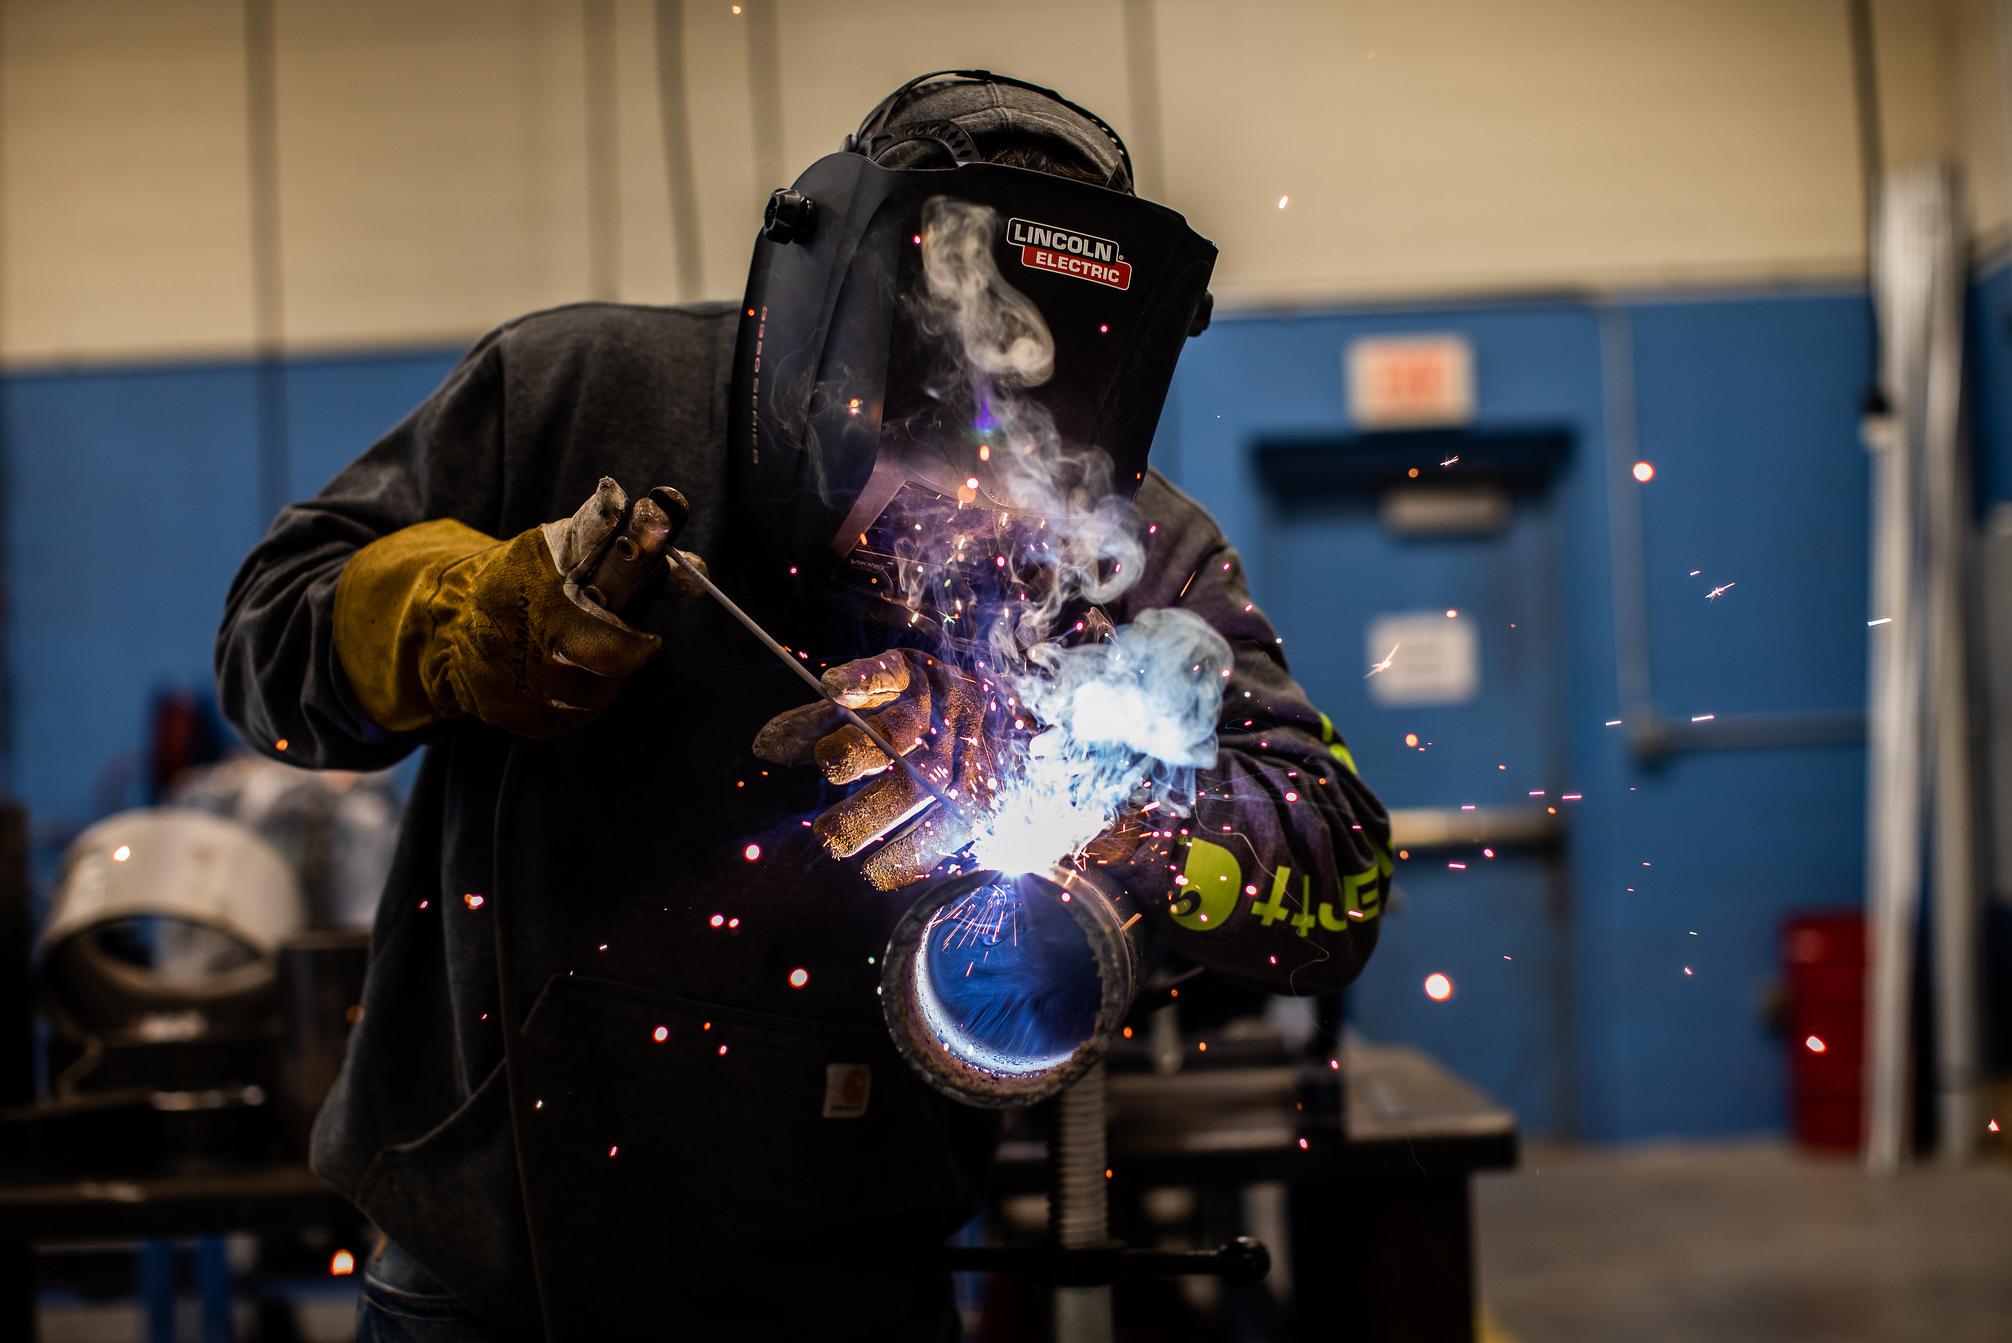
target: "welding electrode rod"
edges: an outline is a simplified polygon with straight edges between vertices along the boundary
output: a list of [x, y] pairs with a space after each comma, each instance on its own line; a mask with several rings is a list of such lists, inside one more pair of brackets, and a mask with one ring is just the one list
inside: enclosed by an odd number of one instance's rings
[[833, 705], [898, 767], [904, 769], [915, 782], [945, 807], [952, 816], [969, 821], [964, 808], [926, 777], [915, 763], [896, 750], [884, 736], [852, 708], [841, 703], [817, 676], [716, 585], [675, 546], [666, 547], [672, 560], [703, 587], [705, 592], [818, 694]]

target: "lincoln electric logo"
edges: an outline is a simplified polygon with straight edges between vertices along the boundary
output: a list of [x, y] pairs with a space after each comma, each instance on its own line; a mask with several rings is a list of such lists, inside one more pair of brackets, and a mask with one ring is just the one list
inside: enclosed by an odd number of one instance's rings
[[1009, 243], [1021, 247], [1021, 263], [1028, 267], [1083, 279], [1121, 290], [1129, 289], [1132, 268], [1130, 263], [1122, 259], [1118, 245], [1110, 240], [1015, 217], [1008, 221], [1006, 235]]

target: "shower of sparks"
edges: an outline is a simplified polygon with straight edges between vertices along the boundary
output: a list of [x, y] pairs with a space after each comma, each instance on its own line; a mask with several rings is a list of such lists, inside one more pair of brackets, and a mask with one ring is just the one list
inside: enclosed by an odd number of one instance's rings
[[1445, 1002], [1452, 996], [1454, 989], [1450, 977], [1440, 972], [1435, 972], [1425, 977], [1424, 990], [1428, 998], [1436, 1002]]
[[1814, 1054], [1821, 1054], [1827, 1051], [1827, 1044], [1819, 1037], [1813, 1034], [1806, 1037], [1804, 1044], [1807, 1050]]
[[1364, 679], [1388, 670], [1394, 664], [1394, 659], [1401, 645], [1395, 643], [1385, 658], [1371, 665]]
[[1729, 582], [1713, 588], [1706, 595], [1706, 601], [1715, 601], [1737, 584]]

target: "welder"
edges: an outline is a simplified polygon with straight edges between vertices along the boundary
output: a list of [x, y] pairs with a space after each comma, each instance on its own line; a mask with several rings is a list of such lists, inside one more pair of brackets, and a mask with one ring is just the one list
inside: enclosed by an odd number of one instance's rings
[[[313, 498], [285, 508], [235, 578], [216, 651], [223, 706], [252, 746], [299, 766], [377, 770], [424, 748], [377, 921], [362, 1016], [313, 1138], [312, 1165], [385, 1234], [366, 1262], [359, 1332], [367, 1338], [952, 1339], [958, 1319], [935, 1249], [978, 1208], [996, 1117], [938, 1096], [902, 1065], [879, 1015], [877, 963], [904, 902], [885, 895], [955, 860], [918, 784], [806, 689], [687, 580], [633, 607], [597, 601], [591, 571], [651, 485], [674, 485], [690, 508], [674, 543], [903, 750], [968, 799], [993, 762], [974, 749], [983, 691], [918, 631], [953, 615], [900, 604], [901, 563], [879, 538], [904, 492], [982, 514], [990, 481], [941, 482], [928, 451], [927, 345], [891, 294], [913, 277], [925, 202], [964, 199], [996, 214], [1002, 274], [1049, 313], [1057, 357], [1038, 381], [1058, 427], [1085, 434], [1135, 523], [1144, 563], [1098, 617], [1121, 626], [1155, 607], [1192, 612], [1228, 642], [1217, 755], [1191, 817], [1114, 826], [1107, 859], [1168, 953], [1282, 993], [1333, 993], [1369, 955], [1389, 877], [1386, 819], [1328, 721], [1306, 702], [1213, 519], [1144, 463], [1179, 348], [1205, 321], [1210, 248], [1171, 211], [1136, 197], [1124, 144], [1105, 122], [1048, 89], [964, 70], [915, 79], [877, 106], [843, 148], [772, 199], [744, 303], [661, 308], [586, 303], [518, 318], [482, 339], [431, 397]], [[1125, 321], [1057, 321], [1077, 302], [1120, 304]]]

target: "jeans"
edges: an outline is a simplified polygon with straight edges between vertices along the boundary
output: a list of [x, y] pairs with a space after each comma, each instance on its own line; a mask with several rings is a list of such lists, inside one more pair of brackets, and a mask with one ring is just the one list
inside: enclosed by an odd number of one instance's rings
[[503, 1336], [466, 1310], [461, 1302], [393, 1241], [383, 1240], [366, 1262], [358, 1302], [356, 1333], [357, 1343], [503, 1343]]

